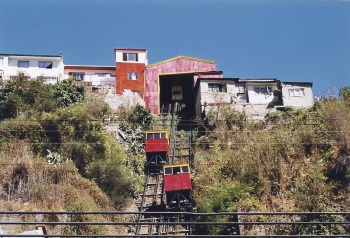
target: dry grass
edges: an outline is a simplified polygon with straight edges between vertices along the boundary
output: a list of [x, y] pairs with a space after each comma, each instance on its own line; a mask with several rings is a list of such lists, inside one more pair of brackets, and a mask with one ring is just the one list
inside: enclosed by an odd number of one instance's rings
[[[334, 196], [332, 183], [330, 183], [324, 168], [331, 166], [343, 166], [348, 167], [344, 161], [344, 155], [349, 154], [350, 132], [350, 106], [343, 101], [324, 103], [318, 110], [314, 111], [301, 110], [286, 116], [277, 124], [272, 125], [256, 124], [247, 124], [244, 119], [226, 110], [209, 117], [209, 128], [215, 129], [198, 140], [195, 157], [195, 169], [196, 175], [194, 181], [196, 189], [196, 199], [200, 201], [208, 188], [220, 181], [229, 179], [237, 183], [253, 187], [250, 196], [256, 198], [270, 210], [277, 211], [322, 211], [332, 209], [331, 203]], [[204, 146], [203, 142], [210, 143], [210, 147]], [[219, 118], [219, 114], [224, 116]], [[241, 201], [234, 204], [238, 205]]]

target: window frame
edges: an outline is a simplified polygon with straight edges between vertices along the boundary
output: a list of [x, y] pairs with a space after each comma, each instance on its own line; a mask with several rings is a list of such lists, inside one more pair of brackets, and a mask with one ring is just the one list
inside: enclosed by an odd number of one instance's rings
[[289, 97], [305, 97], [305, 92], [304, 88], [296, 88], [292, 89], [288, 89]]
[[[17, 65], [17, 67], [22, 68], [29, 68], [30, 64], [30, 62], [26, 60], [18, 60]], [[28, 64], [23, 64], [26, 63]]]
[[154, 139], [154, 133], [147, 133], [147, 139]]
[[189, 166], [185, 165], [186, 166], [181, 166], [181, 169], [182, 173], [189, 173]]
[[138, 53], [132, 52], [128, 53], [124, 52], [123, 55], [123, 61], [125, 61], [138, 62]]
[[[139, 73], [135, 71], [131, 72], [126, 73], [129, 75], [127, 75], [128, 79], [129, 80], [130, 80], [134, 81], [139, 80]], [[135, 77], [137, 78], [133, 79], [133, 75], [137, 76]]]
[[164, 174], [167, 175], [172, 175], [173, 174], [173, 170], [172, 167], [166, 167], [168, 168], [164, 168]]
[[52, 69], [53, 67], [53, 61], [38, 61], [38, 67], [41, 68], [48, 69]]
[[173, 174], [181, 174], [181, 167], [180, 166], [177, 166], [173, 167]]
[[[85, 72], [69, 72], [69, 74], [68, 72], [69, 76], [73, 76], [71, 77], [76, 81], [84, 81], [85, 76]], [[83, 77], [81, 79], [77, 79], [76, 76], [79, 75]]]
[[225, 83], [208, 83], [208, 92], [213, 93], [220, 92], [227, 93], [227, 84]]
[[238, 90], [237, 94], [244, 94], [245, 92], [245, 86], [243, 85], [238, 85], [237, 88], [237, 92]]

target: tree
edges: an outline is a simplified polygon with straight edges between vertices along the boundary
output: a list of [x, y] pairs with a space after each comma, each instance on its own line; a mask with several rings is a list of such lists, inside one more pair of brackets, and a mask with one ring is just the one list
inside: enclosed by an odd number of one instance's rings
[[18, 75], [10, 79], [5, 85], [1, 95], [0, 96], [0, 119], [13, 118], [21, 114], [28, 114], [32, 111], [41, 112], [47, 111], [52, 111], [55, 106], [55, 100], [53, 100], [52, 91], [52, 86], [44, 84], [44, 78], [42, 77], [31, 79], [22, 72], [19, 72]]
[[341, 99], [345, 100], [349, 100], [350, 98], [350, 87], [341, 87], [339, 92]]
[[73, 84], [73, 80], [72, 79], [68, 79], [54, 85], [53, 90], [54, 90], [53, 94], [54, 98], [58, 101], [59, 105], [62, 106], [66, 107], [77, 102], [81, 101], [84, 97], [84, 93], [85, 91], [83, 86], [78, 86]]

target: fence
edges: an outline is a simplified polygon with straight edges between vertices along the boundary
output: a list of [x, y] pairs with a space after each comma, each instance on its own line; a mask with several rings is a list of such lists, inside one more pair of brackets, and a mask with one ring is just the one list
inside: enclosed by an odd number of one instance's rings
[[[175, 222], [168, 222], [164, 219], [159, 221], [147, 222], [147, 225], [160, 226], [187, 226], [191, 227], [190, 231], [186, 234], [177, 235], [177, 237], [350, 237], [350, 212], [306, 212], [292, 213], [284, 212], [274, 213], [252, 212], [203, 213], [185, 212], [69, 212], [0, 212], [0, 237], [95, 237], [170, 237], [175, 235], [154, 234], [136, 235], [134, 231], [136, 226], [145, 223], [136, 219], [141, 214], [146, 214], [152, 217], [177, 216], [182, 217]], [[47, 232], [39, 234], [27, 232], [22, 232], [35, 229], [35, 227], [44, 227]]]

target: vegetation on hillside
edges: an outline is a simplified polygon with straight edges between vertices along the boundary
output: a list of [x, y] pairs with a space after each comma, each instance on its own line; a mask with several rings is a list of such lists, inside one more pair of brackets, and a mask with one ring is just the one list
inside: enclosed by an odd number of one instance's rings
[[[128, 200], [132, 198], [137, 190], [136, 182], [139, 177], [134, 175], [134, 168], [128, 164], [127, 153], [121, 144], [119, 143], [106, 132], [103, 122], [104, 118], [111, 115], [112, 111], [104, 101], [104, 94], [85, 92], [83, 87], [74, 85], [72, 80], [63, 81], [53, 86], [45, 84], [43, 78], [29, 80], [22, 72], [18, 76], [8, 81], [1, 90], [0, 97], [0, 163], [3, 169], [0, 170], [0, 210], [44, 210], [59, 211], [63, 210], [86, 211], [121, 209]], [[102, 234], [106, 232], [101, 227], [86, 227], [85, 234]], [[91, 217], [83, 217], [76, 220], [98, 221]]]
[[[313, 212], [348, 211], [350, 202], [349, 194], [350, 170], [350, 105], [349, 88], [342, 88], [340, 98], [333, 97], [317, 102], [312, 109], [294, 109], [290, 108], [285, 111], [269, 114], [264, 122], [256, 123], [247, 123], [247, 118], [243, 113], [235, 112], [226, 107], [218, 108], [208, 113], [205, 123], [208, 133], [197, 140], [195, 158], [194, 194], [197, 212], [212, 212], [239, 211]], [[344, 228], [340, 226], [327, 226], [319, 224], [314, 227], [304, 226], [287, 227], [281, 231], [271, 226], [266, 234], [304, 234], [311, 231], [315, 234], [344, 234]], [[235, 232], [224, 227], [218, 227], [205, 228], [209, 234], [231, 234]], [[324, 221], [335, 221], [341, 219], [333, 216], [323, 216]], [[298, 221], [309, 221], [310, 217], [306, 216], [295, 217]], [[263, 220], [268, 218], [262, 216], [254, 219]], [[279, 217], [275, 219], [287, 221], [285, 217]], [[252, 229], [250, 234], [255, 234], [256, 230]]]
[[[53, 86], [45, 84], [43, 78], [29, 80], [22, 72], [5, 84], [0, 93], [0, 163], [2, 167], [0, 171], [0, 210], [13, 210], [90, 211], [120, 209], [141, 190], [143, 171], [145, 131], [154, 128], [170, 127], [168, 118], [162, 118], [157, 122], [148, 110], [139, 105], [134, 108], [121, 108], [113, 112], [104, 101], [103, 94], [85, 92], [83, 87], [77, 86], [69, 79]], [[225, 106], [216, 108], [209, 112], [201, 123], [203, 130], [194, 133], [194, 176], [193, 180], [195, 207], [197, 212], [270, 211], [300, 212], [305, 211], [349, 211], [350, 171], [350, 87], [343, 87], [338, 97], [323, 98], [310, 109], [298, 109], [288, 108], [284, 111], [270, 114], [261, 122], [250, 122], [244, 113], [236, 112]], [[268, 234], [344, 234], [344, 228], [338, 225], [328, 226], [318, 224], [314, 226], [286, 226], [282, 229], [271, 226], [264, 231]], [[119, 142], [106, 131], [103, 121], [107, 117], [119, 125], [125, 143]], [[196, 227], [206, 234], [232, 234], [236, 231], [231, 226]], [[110, 232], [99, 226], [78, 228], [82, 234], [104, 234]], [[309, 221], [311, 217], [301, 215], [293, 218], [280, 216], [274, 219], [281, 221]], [[102, 221], [103, 217], [74, 216], [72, 221]], [[339, 217], [327, 215], [320, 217], [320, 221], [338, 221]], [[266, 220], [267, 216], [254, 216], [253, 221]], [[253, 227], [247, 227], [248, 232], [253, 235], [257, 232]], [[58, 217], [47, 217], [47, 221], [59, 221]], [[64, 232], [76, 232], [76, 228], [65, 228]], [[216, 221], [216, 218], [204, 217], [206, 221]], [[219, 218], [226, 221], [229, 217]]]

